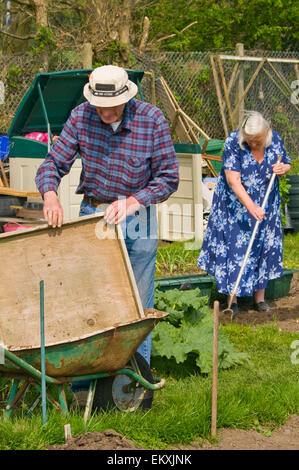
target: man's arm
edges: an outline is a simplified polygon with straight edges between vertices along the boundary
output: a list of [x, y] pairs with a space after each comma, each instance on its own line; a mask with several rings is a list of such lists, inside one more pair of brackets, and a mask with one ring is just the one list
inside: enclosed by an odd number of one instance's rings
[[69, 172], [78, 152], [79, 148], [76, 133], [76, 121], [75, 114], [73, 111], [70, 117], [64, 127], [57, 143], [53, 146], [43, 162], [38, 169], [35, 181], [38, 189], [44, 200], [44, 216], [50, 226], [54, 227], [62, 225], [63, 219], [63, 210], [59, 202], [57, 193], [61, 178]]

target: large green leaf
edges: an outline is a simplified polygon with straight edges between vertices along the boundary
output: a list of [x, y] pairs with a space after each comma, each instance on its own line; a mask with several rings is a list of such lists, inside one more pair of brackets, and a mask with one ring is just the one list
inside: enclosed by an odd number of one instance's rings
[[[160, 322], [153, 331], [153, 340], [152, 355], [165, 357], [168, 359], [174, 358], [177, 363], [182, 363], [188, 360], [192, 357], [195, 357], [196, 363], [202, 373], [210, 373], [212, 369], [213, 359], [213, 329], [214, 325], [213, 312], [207, 307], [207, 297], [200, 297], [200, 289], [196, 289], [188, 291], [181, 291], [175, 289], [164, 293], [156, 292], [156, 308], [170, 312], [170, 316], [165, 318], [165, 320]], [[218, 334], [218, 365], [220, 369], [225, 369], [248, 361], [248, 355], [240, 352], [235, 349], [234, 345], [230, 343], [221, 327]]]

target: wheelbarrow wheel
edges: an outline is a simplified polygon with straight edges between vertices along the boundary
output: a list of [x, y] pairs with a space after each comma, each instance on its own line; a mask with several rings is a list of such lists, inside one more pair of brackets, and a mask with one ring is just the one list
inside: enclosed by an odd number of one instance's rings
[[[140, 385], [131, 389], [126, 388], [131, 384], [136, 384], [136, 382], [125, 374], [102, 378], [104, 379], [98, 379], [95, 390], [92, 410], [93, 412], [103, 410], [107, 411], [116, 408], [122, 411], [130, 411], [132, 412], [138, 409], [146, 410], [151, 408], [153, 399], [153, 392]], [[136, 360], [141, 376], [149, 382], [154, 384], [154, 381], [151, 370], [146, 360], [137, 351], [134, 356]], [[130, 363], [126, 368], [133, 368]]]

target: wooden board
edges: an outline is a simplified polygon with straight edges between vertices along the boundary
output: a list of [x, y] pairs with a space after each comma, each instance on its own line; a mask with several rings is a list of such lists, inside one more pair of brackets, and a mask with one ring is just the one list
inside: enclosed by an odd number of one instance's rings
[[118, 239], [116, 228], [110, 227], [107, 232], [102, 230], [105, 226], [103, 216], [97, 214], [89, 216], [81, 217], [65, 223], [61, 229], [54, 229], [45, 225], [0, 235], [1, 272], [0, 295], [0, 341], [7, 349], [16, 350], [40, 347], [40, 281], [44, 280], [45, 302], [45, 338], [46, 346], [74, 341], [93, 335], [120, 324], [132, 322], [144, 316], [139, 296], [128, 258], [124, 252], [125, 244]]
[[25, 191], [16, 189], [9, 187], [1, 187], [0, 190], [0, 194], [7, 195], [15, 196], [20, 197], [38, 197], [40, 198], [41, 196], [39, 192], [29, 191]]

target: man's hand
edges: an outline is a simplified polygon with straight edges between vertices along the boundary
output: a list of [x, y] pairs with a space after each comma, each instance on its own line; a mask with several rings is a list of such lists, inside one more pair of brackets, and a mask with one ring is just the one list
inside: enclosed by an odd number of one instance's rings
[[115, 201], [108, 206], [104, 214], [104, 217], [108, 224], [118, 224], [124, 220], [128, 216], [132, 214], [140, 208], [140, 203], [132, 196], [125, 199], [120, 199]]
[[47, 221], [49, 225], [55, 228], [56, 226], [61, 227], [63, 220], [63, 210], [61, 206], [57, 195], [55, 191], [49, 191], [44, 194], [44, 207], [43, 209], [44, 217]]

